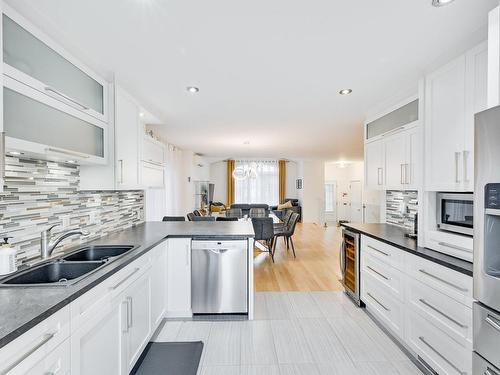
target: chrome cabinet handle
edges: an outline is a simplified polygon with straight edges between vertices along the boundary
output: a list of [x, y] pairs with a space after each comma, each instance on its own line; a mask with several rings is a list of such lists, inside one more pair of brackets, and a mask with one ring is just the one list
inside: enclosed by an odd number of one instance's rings
[[437, 355], [442, 359], [449, 365], [453, 368], [460, 374], [466, 375], [467, 373], [463, 371], [462, 371], [451, 362], [444, 356], [435, 348], [427, 342], [423, 336], [421, 336], [420, 335], [419, 340], [423, 343], [429, 348]]
[[46, 92], [50, 92], [76, 105], [82, 109], [85, 110], [89, 110], [90, 108], [83, 104], [68, 96], [53, 88], [49, 86], [47, 86], [44, 88]]
[[115, 290], [124, 283], [128, 280], [136, 273], [141, 269], [139, 268], [135, 268], [134, 271], [133, 271], [124, 278], [110, 289]]
[[133, 325], [133, 300], [131, 297], [127, 297], [127, 332]]
[[383, 168], [378, 168], [377, 171], [378, 185], [383, 185]]
[[[127, 297], [126, 299], [122, 301], [122, 306], [125, 305], [126, 311], [126, 318], [125, 322], [126, 324], [125, 328], [122, 328], [122, 332], [125, 333], [127, 333], [129, 330], [129, 301]], [[122, 325], [123, 327], [123, 322]]]
[[6, 168], [6, 158], [5, 153], [6, 155], [5, 144], [5, 132], [1, 132], [0, 135], [0, 181], [1, 185], [0, 188], [3, 188], [5, 176]]
[[405, 175], [404, 171], [405, 167], [405, 164], [400, 164], [400, 182], [403, 186], [405, 183], [405, 178], [404, 174]]
[[384, 275], [380, 272], [369, 266], [366, 266], [368, 269], [377, 274], [386, 280], [390, 280], [390, 278], [388, 278], [388, 277]]
[[500, 375], [499, 373], [494, 370], [489, 367], [486, 367], [488, 368], [484, 371], [484, 375]]
[[488, 314], [486, 319], [485, 320], [491, 327], [500, 332], [500, 320]]
[[344, 254], [345, 256], [345, 240], [342, 240], [341, 247], [339, 254], [339, 261], [343, 279], [345, 275]]
[[124, 175], [123, 170], [124, 172], [123, 166], [124, 162], [123, 159], [119, 159], [118, 161], [120, 164], [120, 178], [119, 183], [122, 184], [124, 183]]
[[464, 176], [463, 176], [465, 184], [469, 182], [468, 175], [468, 169], [467, 162], [469, 154], [469, 151], [464, 150], [463, 153], [463, 170]]
[[378, 249], [369, 245], [367, 245], [367, 247], [384, 255], [384, 256], [388, 256], [388, 257], [391, 255]]
[[0, 375], [5, 375], [9, 373], [10, 371], [16, 367], [26, 359], [37, 350], [41, 347], [47, 343], [55, 336], [57, 332], [54, 332], [49, 334], [45, 334], [40, 342], [35, 345], [30, 349], [27, 351], [16, 360], [0, 373]]
[[455, 152], [455, 179], [456, 183], [460, 183], [461, 181], [459, 178], [459, 166], [460, 152]]
[[410, 184], [411, 182], [411, 168], [410, 164], [405, 164], [405, 182], [406, 184]]
[[459, 287], [454, 284], [435, 275], [430, 273], [423, 269], [419, 269], [419, 273], [420, 272], [439, 281], [448, 285], [460, 291], [464, 292], [468, 292], [468, 289]]
[[52, 152], [61, 154], [69, 156], [77, 157], [87, 159], [91, 157], [89, 156], [81, 153], [70, 151], [58, 149], [58, 148], [49, 147], [45, 149], [47, 153], [48, 152]]
[[471, 253], [472, 252], [468, 249], [455, 245], [444, 242], [438, 242], [438, 245], [444, 246], [457, 250], [469, 253]]
[[367, 295], [371, 298], [379, 305], [387, 311], [389, 311], [391, 310], [384, 305], [376, 298], [371, 294], [372, 293], [367, 292]]
[[423, 299], [419, 299], [420, 302], [431, 309], [436, 312], [442, 316], [446, 318], [457, 325], [462, 328], [467, 328], [467, 326], [461, 323], [448, 315], [429, 303], [427, 301]]

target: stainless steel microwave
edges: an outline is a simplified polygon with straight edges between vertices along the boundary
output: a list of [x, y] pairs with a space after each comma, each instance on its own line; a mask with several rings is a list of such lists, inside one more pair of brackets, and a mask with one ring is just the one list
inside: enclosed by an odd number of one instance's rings
[[474, 197], [473, 193], [437, 193], [437, 225], [438, 229], [473, 236], [473, 217]]

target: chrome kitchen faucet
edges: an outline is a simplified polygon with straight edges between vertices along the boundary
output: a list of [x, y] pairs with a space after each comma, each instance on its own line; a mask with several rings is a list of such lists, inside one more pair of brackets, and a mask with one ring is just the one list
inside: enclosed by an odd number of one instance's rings
[[69, 237], [75, 235], [88, 236], [89, 232], [82, 230], [73, 230], [62, 233], [60, 236], [52, 240], [51, 230], [58, 225], [56, 224], [45, 230], [41, 232], [40, 242], [41, 246], [41, 255], [42, 259], [46, 259], [50, 257], [54, 250], [60, 242]]

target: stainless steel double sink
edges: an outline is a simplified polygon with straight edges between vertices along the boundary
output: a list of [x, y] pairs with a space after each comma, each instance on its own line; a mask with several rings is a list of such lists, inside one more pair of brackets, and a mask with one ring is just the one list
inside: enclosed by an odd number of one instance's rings
[[96, 245], [83, 247], [62, 256], [18, 272], [0, 281], [0, 286], [64, 286], [74, 284], [114, 260], [124, 255], [136, 247], [129, 245]]

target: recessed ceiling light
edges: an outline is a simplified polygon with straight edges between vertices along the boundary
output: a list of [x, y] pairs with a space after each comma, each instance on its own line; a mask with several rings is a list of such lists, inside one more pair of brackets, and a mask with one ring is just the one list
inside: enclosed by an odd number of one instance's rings
[[194, 86], [189, 86], [186, 88], [188, 92], [192, 93], [196, 93], [199, 92], [199, 88]]
[[352, 89], [343, 89], [339, 91], [339, 94], [342, 95], [348, 95], [352, 93]]
[[12, 155], [16, 156], [20, 155], [24, 154], [23, 153], [16, 151], [10, 151], [9, 154]]
[[250, 141], [244, 141], [243, 144], [245, 145], [249, 145], [250, 143]]
[[145, 114], [142, 112], [140, 112], [139, 115], [140, 117], [144, 117]]
[[432, 5], [435, 7], [439, 7], [447, 5], [453, 2], [455, 0], [432, 0]]

